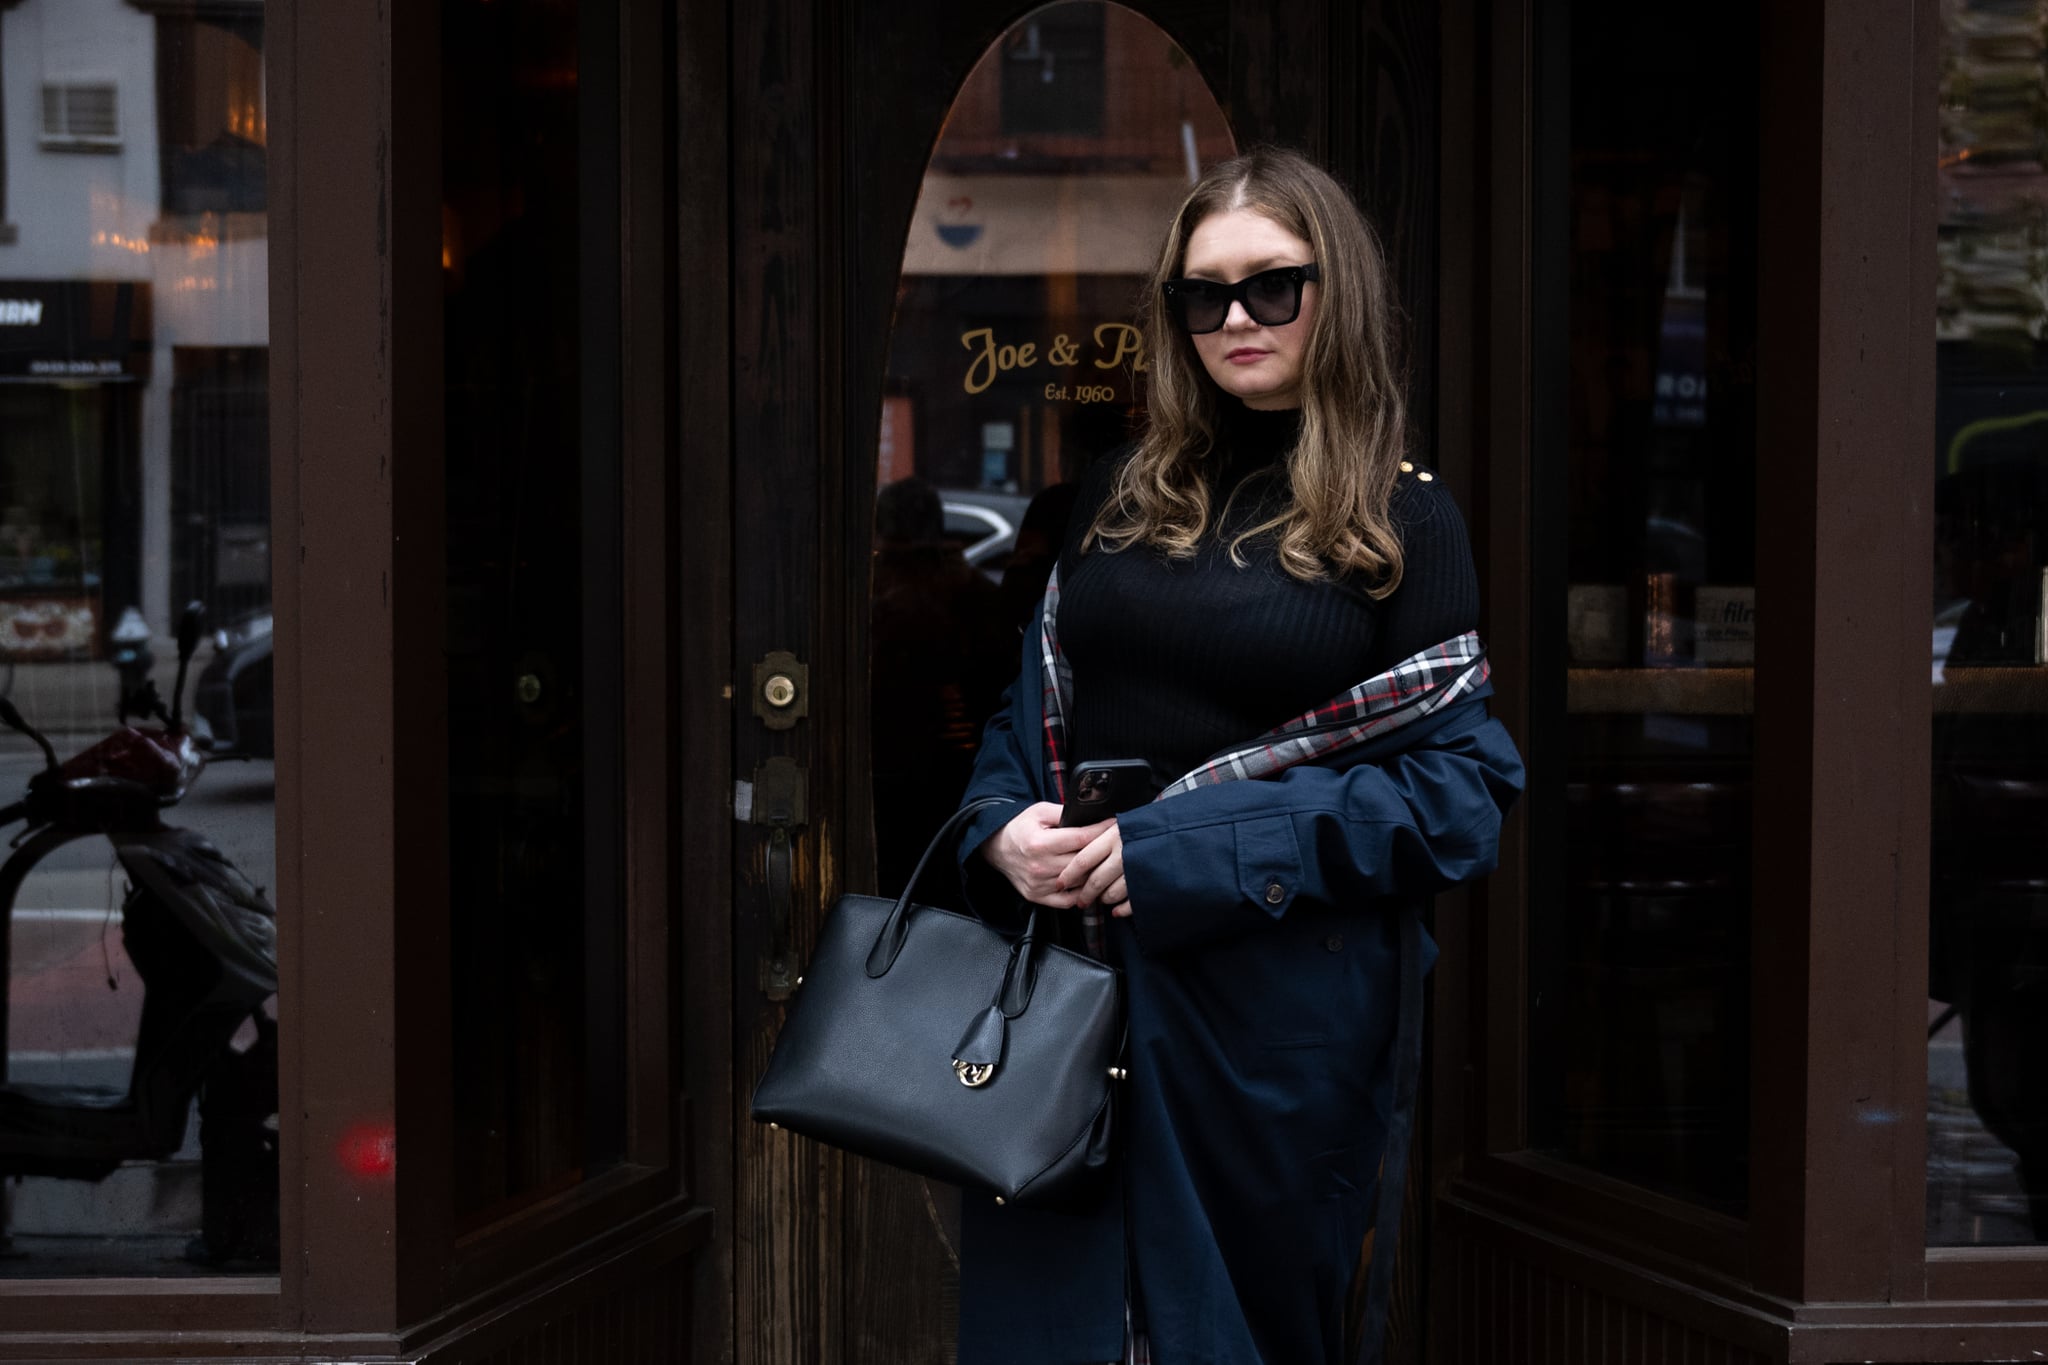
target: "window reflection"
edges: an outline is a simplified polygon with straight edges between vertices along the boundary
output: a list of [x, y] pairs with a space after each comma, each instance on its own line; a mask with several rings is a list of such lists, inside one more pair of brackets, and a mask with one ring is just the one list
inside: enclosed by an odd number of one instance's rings
[[1538, 562], [1564, 566], [1550, 606], [1563, 637], [1544, 646], [1565, 678], [1554, 711], [1533, 722], [1564, 738], [1549, 792], [1531, 789], [1545, 833], [1532, 856], [1532, 1143], [1621, 1178], [1734, 1213], [1747, 1199], [1750, 857], [1755, 517], [1753, 377], [1756, 207], [1754, 102], [1728, 96], [1756, 84], [1756, 8], [1702, 10], [1601, 1], [1571, 6], [1567, 67], [1546, 78], [1557, 83], [1567, 146], [1554, 163], [1569, 180], [1556, 237], [1566, 275], [1550, 334], [1568, 344], [1563, 391], [1545, 396], [1563, 416], [1563, 451], [1545, 476], [1565, 482], [1560, 519], [1535, 526]]
[[[0, 8], [0, 405], [0, 691], [69, 765], [63, 778], [37, 777], [45, 758], [29, 737], [0, 731], [0, 807], [6, 837], [34, 830], [0, 861], [0, 903], [7, 910], [4, 1073], [0, 1091], [0, 1176], [5, 1176], [5, 1276], [275, 1273], [277, 1266], [277, 1061], [271, 662], [263, 7], [257, 0], [174, 6], [114, 0], [22, 0]], [[191, 602], [190, 663], [180, 679], [178, 627]], [[123, 698], [141, 707], [133, 730], [115, 730]], [[72, 782], [94, 773], [134, 784]]]
[[2039, 141], [2038, 109], [2048, 86], [2048, 6], [1961, 0], [1943, 7], [1937, 338], [1933, 766], [1929, 1096], [1928, 1237], [1936, 1245], [2037, 1243], [2048, 1239], [2048, 971], [2048, 648], [2042, 632], [2048, 541], [2048, 303], [2040, 283], [2048, 274], [2048, 184]]
[[445, 308], [449, 839], [454, 1077], [454, 1206], [464, 1226], [476, 1227], [616, 1165], [624, 1145], [623, 764], [617, 165], [617, 7], [566, 0], [452, 0], [443, 6], [443, 249]]

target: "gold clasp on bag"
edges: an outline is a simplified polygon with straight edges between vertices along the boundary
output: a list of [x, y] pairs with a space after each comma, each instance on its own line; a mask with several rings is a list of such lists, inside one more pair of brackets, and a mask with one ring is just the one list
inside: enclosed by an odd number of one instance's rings
[[962, 1084], [970, 1088], [977, 1088], [985, 1084], [991, 1078], [996, 1068], [994, 1063], [980, 1064], [972, 1064], [955, 1059], [952, 1063], [956, 1075]]

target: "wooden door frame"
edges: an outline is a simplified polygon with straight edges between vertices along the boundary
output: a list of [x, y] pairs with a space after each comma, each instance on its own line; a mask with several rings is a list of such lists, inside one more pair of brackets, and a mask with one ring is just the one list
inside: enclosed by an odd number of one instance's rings
[[[866, 658], [865, 553], [856, 554], [850, 518], [873, 504], [873, 472], [863, 434], [876, 428], [894, 286], [916, 186], [943, 116], [975, 61], [1030, 4], [1009, 0], [972, 10], [931, 0], [894, 5], [868, 29], [859, 10], [801, 0], [768, 0], [730, 10], [684, 3], [678, 49], [685, 128], [726, 131], [723, 146], [684, 148], [682, 184], [730, 184], [731, 220], [719, 224], [686, 201], [683, 317], [702, 319], [717, 298], [730, 302], [730, 349], [697, 362], [689, 324], [678, 350], [684, 409], [726, 425], [734, 453], [729, 482], [692, 474], [728, 519], [685, 538], [697, 589], [728, 587], [730, 607], [703, 618], [707, 639], [730, 643], [720, 673], [685, 657], [686, 703], [720, 684], [732, 711], [720, 728], [708, 714], [684, 726], [687, 779], [729, 818], [725, 793], [772, 755], [793, 757], [809, 771], [809, 825], [798, 834], [796, 957], [801, 961], [832, 896], [871, 877], [864, 724], [865, 680], [846, 661]], [[729, 1215], [699, 1273], [696, 1337], [705, 1359], [758, 1364], [847, 1359], [875, 1343], [876, 1315], [902, 1305], [848, 1267], [869, 1191], [857, 1164], [817, 1146], [758, 1129], [744, 1118], [746, 1090], [765, 1062], [780, 1010], [761, 997], [758, 966], [767, 939], [761, 833], [736, 825], [720, 836], [708, 827], [690, 836], [691, 860], [730, 868], [730, 925], [689, 925], [685, 973], [692, 999], [713, 990], [701, 956], [721, 952], [732, 1016], [725, 1055], [692, 1058], [694, 1187]], [[1349, 7], [1325, 0], [1235, 6], [1213, 0], [1129, 4], [1174, 37], [1209, 79], [1242, 142], [1289, 135], [1373, 196], [1390, 187], [1363, 174], [1377, 135], [1397, 113], [1414, 119], [1428, 150], [1397, 184], [1434, 211], [1434, 107], [1394, 109], [1419, 75], [1384, 57], [1391, 33], [1427, 20], [1426, 4]], [[766, 731], [754, 718], [748, 695], [754, 662], [771, 649], [794, 650], [812, 669], [808, 716], [791, 731]], [[936, 33], [943, 63], [878, 64], [896, 83], [874, 102], [848, 64], [897, 42], [919, 57]], [[718, 244], [730, 255], [729, 294], [691, 257]], [[897, 207], [887, 224], [851, 216], [848, 205], [879, 200]], [[1417, 280], [1433, 272], [1434, 229], [1419, 229]], [[1431, 339], [1414, 366], [1433, 381], [1437, 352]], [[722, 533], [733, 560], [723, 581], [713, 554]], [[1436, 302], [1416, 284], [1412, 311], [1429, 318]], [[1419, 73], [1424, 91], [1434, 84], [1434, 56]], [[794, 1209], [825, 1210], [814, 1222], [792, 1218]], [[886, 135], [891, 156], [868, 154]]]

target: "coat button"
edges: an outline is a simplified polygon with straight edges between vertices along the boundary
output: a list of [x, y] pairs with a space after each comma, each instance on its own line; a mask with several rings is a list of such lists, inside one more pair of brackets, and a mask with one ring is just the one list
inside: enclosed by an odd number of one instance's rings
[[1266, 902], [1270, 905], [1279, 905], [1285, 897], [1285, 890], [1278, 881], [1269, 883], [1265, 889], [1264, 896]]
[[1333, 953], [1340, 952], [1344, 946], [1342, 936], [1334, 934], [1325, 939], [1325, 946], [1326, 950]]

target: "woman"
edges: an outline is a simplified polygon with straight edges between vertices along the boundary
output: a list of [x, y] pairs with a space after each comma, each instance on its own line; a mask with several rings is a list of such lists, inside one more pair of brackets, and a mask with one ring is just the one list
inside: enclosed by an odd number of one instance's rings
[[[1433, 475], [1407, 463], [1387, 268], [1366, 222], [1332, 178], [1295, 154], [1259, 150], [1216, 167], [1196, 185], [1167, 233], [1150, 296], [1147, 334], [1152, 340], [1148, 429], [1132, 451], [1091, 471], [1007, 706], [989, 725], [967, 797], [1007, 796], [967, 827], [962, 865], [986, 889], [994, 871], [1025, 901], [1079, 911], [1091, 947], [1124, 969], [1130, 1034], [1117, 1183], [1086, 1209], [1059, 1213], [1002, 1207], [970, 1195], [965, 1208], [960, 1365], [1066, 1365], [1127, 1359], [1170, 1365], [1330, 1365], [1379, 1354], [1420, 1039], [1420, 979], [1435, 951], [1419, 925], [1422, 898], [1494, 867], [1500, 819], [1522, 784], [1518, 755], [1486, 709], [1475, 574], [1460, 514]], [[1058, 828], [1065, 775], [1083, 761], [1136, 758], [1181, 779], [1156, 802], [1085, 829]]]

